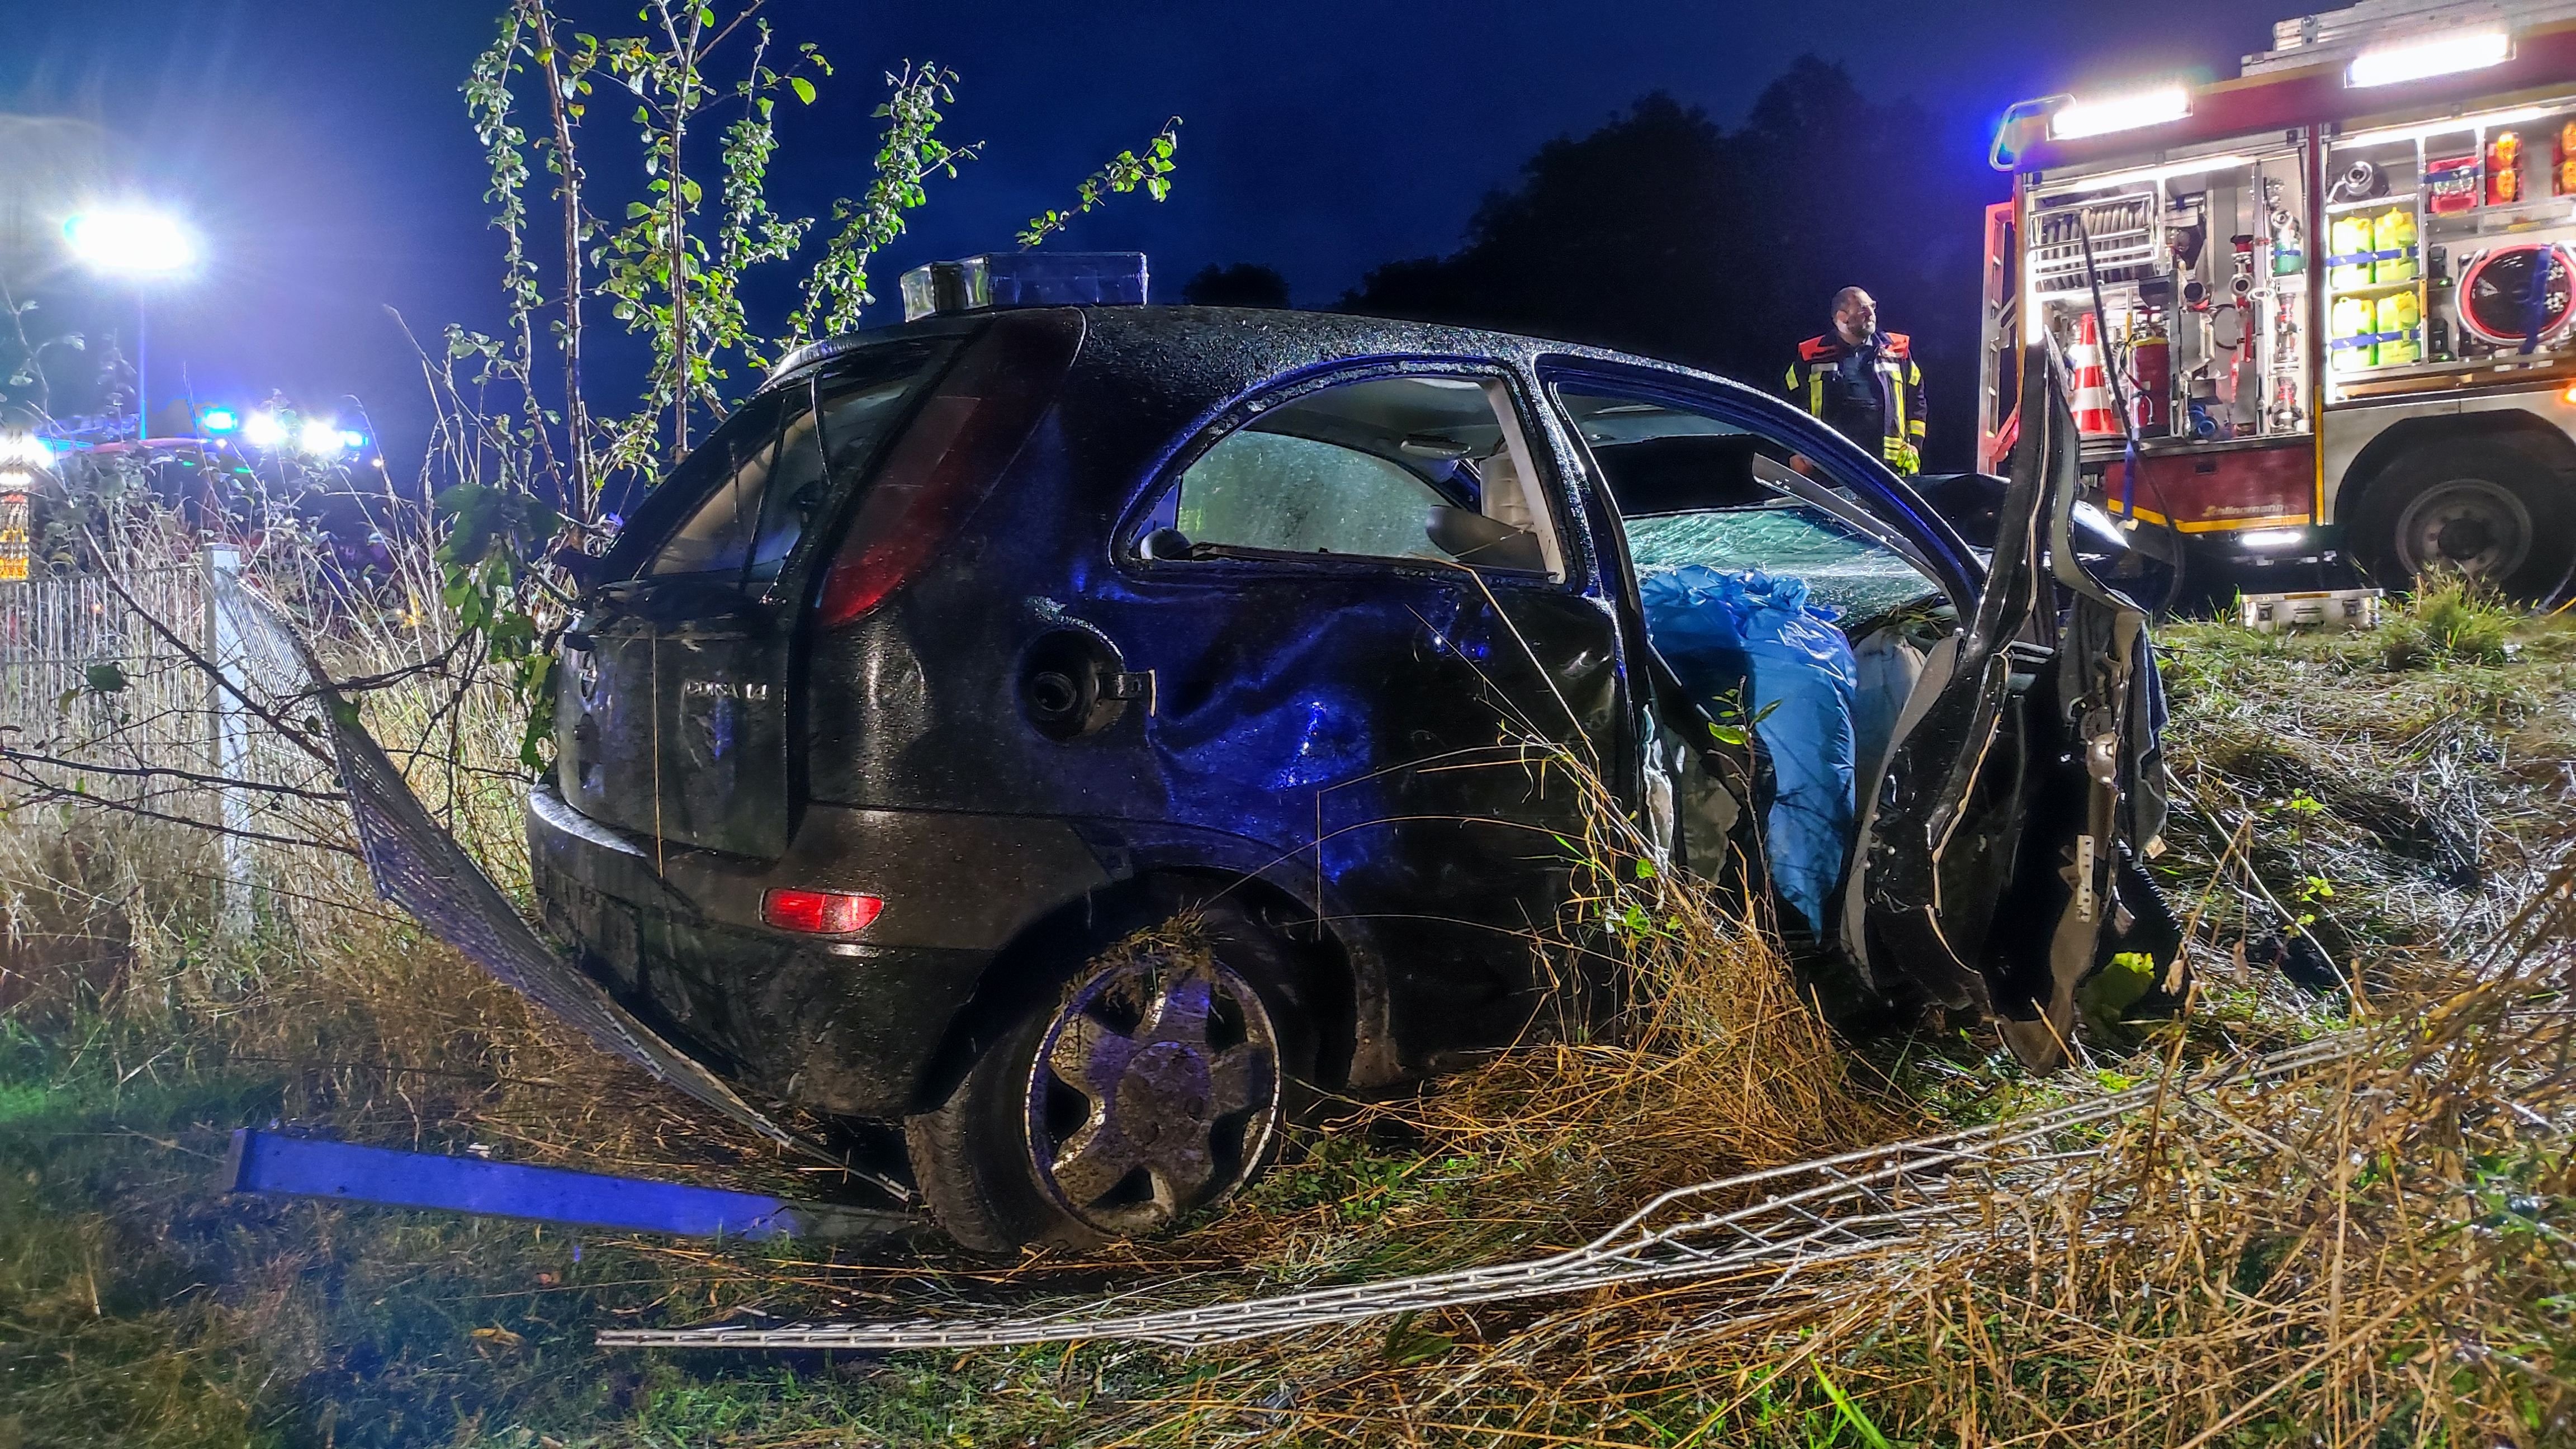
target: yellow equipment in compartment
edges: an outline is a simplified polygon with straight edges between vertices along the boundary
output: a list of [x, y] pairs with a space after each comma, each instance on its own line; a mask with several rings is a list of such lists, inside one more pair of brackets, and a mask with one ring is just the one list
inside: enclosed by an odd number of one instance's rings
[[2406, 365], [2422, 359], [2421, 331], [2422, 319], [2421, 303], [2416, 290], [2408, 289], [2380, 297], [2375, 308], [2375, 326], [2378, 337], [2375, 365], [2383, 367]]
[[2335, 218], [2329, 228], [2329, 285], [2337, 291], [2369, 286], [2373, 281], [2374, 224], [2368, 216], [2354, 213]]
[[2329, 312], [2327, 345], [2332, 369], [2339, 371], [2352, 371], [2370, 368], [2377, 364], [2377, 306], [2370, 297], [2342, 297], [2334, 301]]
[[2374, 256], [2371, 280], [2377, 284], [2411, 281], [2418, 275], [2416, 218], [2412, 208], [2398, 207], [2378, 215], [2371, 223], [2371, 246]]

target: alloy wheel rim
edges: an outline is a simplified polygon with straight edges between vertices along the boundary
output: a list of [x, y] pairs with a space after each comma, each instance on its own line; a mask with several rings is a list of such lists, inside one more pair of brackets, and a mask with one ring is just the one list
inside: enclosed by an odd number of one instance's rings
[[1027, 1143], [1037, 1181], [1060, 1209], [1093, 1229], [1120, 1236], [1150, 1232], [1224, 1198], [1247, 1179], [1277, 1129], [1281, 1082], [1276, 1028], [1258, 994], [1237, 974], [1200, 952], [1187, 959], [1161, 953], [1142, 953], [1094, 972], [1069, 993], [1038, 1045], [1026, 1096]]
[[2512, 491], [2483, 478], [2452, 479], [2420, 494], [2408, 504], [2397, 522], [2396, 537], [2402, 565], [2409, 576], [2420, 575], [2429, 567], [2440, 566], [2472, 578], [2499, 580], [2513, 575], [2529, 557], [2535, 531], [2528, 509]]

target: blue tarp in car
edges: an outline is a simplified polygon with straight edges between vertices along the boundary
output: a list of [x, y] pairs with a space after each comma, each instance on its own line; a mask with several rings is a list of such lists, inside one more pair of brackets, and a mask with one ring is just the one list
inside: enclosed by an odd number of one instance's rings
[[1777, 793], [1766, 817], [1766, 842], [1774, 888], [1821, 932], [1850, 848], [1855, 820], [1854, 655], [1830, 608], [1810, 602], [1804, 580], [1757, 570], [1729, 572], [1696, 563], [1649, 576], [1640, 581], [1648, 634], [1681, 681], [1720, 723], [1750, 716], [1772, 762]]

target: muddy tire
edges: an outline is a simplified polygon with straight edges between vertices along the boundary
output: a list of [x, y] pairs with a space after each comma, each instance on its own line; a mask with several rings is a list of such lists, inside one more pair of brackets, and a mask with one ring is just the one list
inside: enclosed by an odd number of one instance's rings
[[1087, 961], [1055, 990], [1042, 993], [978, 1055], [944, 1101], [906, 1121], [906, 1141], [917, 1184], [934, 1219], [960, 1246], [1000, 1254], [1038, 1243], [1077, 1247], [1161, 1232], [1226, 1200], [1270, 1165], [1292, 1120], [1311, 1102], [1316, 1037], [1293, 950], [1244, 912], [1220, 902], [1195, 911], [1196, 931], [1180, 926], [1151, 931]]
[[2384, 587], [2407, 588], [2430, 567], [2472, 576], [2516, 600], [2546, 600], [2561, 588], [2576, 557], [2576, 510], [2569, 507], [2566, 481], [2537, 454], [2508, 440], [2486, 439], [2420, 444], [2400, 456], [2368, 484], [2350, 528], [2356, 560]]

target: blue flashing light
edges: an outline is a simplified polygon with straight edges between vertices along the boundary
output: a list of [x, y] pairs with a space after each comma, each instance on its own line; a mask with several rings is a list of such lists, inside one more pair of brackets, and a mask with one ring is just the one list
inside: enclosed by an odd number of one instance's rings
[[343, 447], [353, 452], [363, 451], [368, 446], [369, 440], [366, 434], [360, 431], [349, 429], [342, 429], [338, 436]]
[[1149, 278], [1148, 258], [1141, 252], [1026, 252], [984, 255], [933, 263], [902, 274], [901, 285], [906, 322], [933, 315], [1030, 307], [1136, 305], [1146, 303]]
[[237, 431], [241, 425], [240, 415], [234, 409], [218, 406], [205, 409], [199, 415], [200, 425], [207, 434], [214, 435], [228, 434]]

